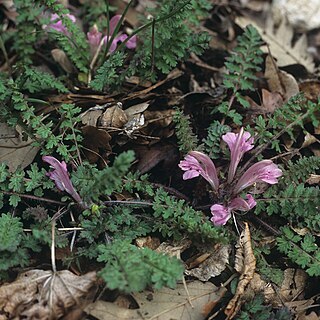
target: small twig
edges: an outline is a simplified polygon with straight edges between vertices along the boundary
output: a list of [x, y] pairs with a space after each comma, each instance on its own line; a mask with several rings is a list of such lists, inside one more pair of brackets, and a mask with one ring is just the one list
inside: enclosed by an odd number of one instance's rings
[[64, 207], [66, 204], [66, 203], [59, 201], [54, 200], [42, 197], [40, 197], [32, 195], [23, 194], [14, 192], [6, 191], [0, 191], [4, 194], [9, 195], [16, 195], [22, 198], [25, 198], [34, 200], [38, 201], [51, 203], [59, 205], [63, 205]]
[[51, 261], [53, 273], [56, 273], [57, 269], [56, 270], [55, 255], [55, 228], [56, 220], [54, 219], [52, 219], [51, 226], [51, 234], [52, 238], [51, 249]]

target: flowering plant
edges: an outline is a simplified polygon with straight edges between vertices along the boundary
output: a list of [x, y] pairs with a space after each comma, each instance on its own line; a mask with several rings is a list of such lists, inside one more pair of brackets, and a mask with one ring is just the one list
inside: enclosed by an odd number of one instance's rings
[[[263, 160], [254, 164], [244, 172], [237, 182], [233, 182], [239, 162], [245, 153], [254, 147], [253, 143], [254, 141], [249, 132], [245, 132], [242, 127], [238, 134], [228, 132], [221, 137], [227, 144], [230, 150], [230, 163], [228, 173], [227, 183], [232, 186], [229, 199], [223, 204], [213, 204], [210, 209], [212, 214], [211, 221], [216, 225], [225, 225], [234, 211], [238, 210], [243, 211], [247, 211], [251, 209], [256, 205], [256, 201], [250, 193], [246, 194], [246, 200], [240, 197], [240, 193], [247, 188], [258, 182], [265, 182], [269, 184], [275, 184], [279, 181], [276, 179], [282, 175], [282, 170], [270, 160]], [[209, 157], [201, 152], [195, 151], [191, 151], [179, 164], [180, 168], [185, 171], [182, 178], [185, 180], [191, 179], [200, 175], [209, 182], [214, 191], [218, 193], [220, 185], [215, 165]]]
[[44, 156], [43, 155], [42, 160], [47, 163], [50, 164], [51, 168], [55, 170], [52, 171], [47, 173], [47, 174], [51, 180], [53, 180], [56, 186], [60, 191], [64, 191], [71, 195], [77, 203], [82, 203], [82, 200], [80, 196], [73, 186], [68, 173], [66, 163], [63, 161], [61, 162], [55, 158], [51, 156]]

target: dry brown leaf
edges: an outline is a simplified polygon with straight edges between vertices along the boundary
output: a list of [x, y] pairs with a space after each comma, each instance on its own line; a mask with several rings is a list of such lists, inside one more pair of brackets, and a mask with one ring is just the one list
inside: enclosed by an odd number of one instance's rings
[[[257, 29], [262, 38], [268, 45], [272, 55], [277, 59], [277, 65], [281, 67], [294, 64], [299, 64], [304, 66], [310, 73], [314, 72], [315, 68], [312, 56], [308, 53], [307, 48], [308, 47], [306, 35], [304, 34], [292, 45], [293, 34], [294, 34], [292, 27], [287, 23], [286, 19], [282, 19], [280, 26], [274, 31], [274, 23], [270, 15], [266, 22], [266, 26], [263, 28], [253, 21], [245, 17], [237, 17], [236, 21], [237, 24], [244, 28], [248, 25], [251, 24]], [[267, 48], [264, 52], [269, 52]]]
[[[216, 303], [218, 303], [227, 290], [224, 288], [218, 288], [209, 282], [203, 283], [199, 281], [195, 281], [188, 284], [189, 297], [183, 284], [178, 284], [176, 289], [164, 288], [155, 292], [151, 291], [145, 291], [141, 293], [132, 294], [139, 306], [139, 309], [130, 309], [122, 308], [112, 303], [103, 301], [98, 301], [86, 307], [85, 312], [90, 315], [100, 320], [166, 320], [170, 319], [181, 320], [200, 320], [205, 319]], [[194, 307], [191, 306], [188, 299], [190, 299]]]
[[170, 256], [173, 257], [177, 257], [175, 258], [181, 259], [181, 253], [185, 251], [188, 247], [189, 248], [192, 242], [188, 239], [183, 239], [178, 242], [172, 244], [167, 242], [163, 242], [157, 247], [156, 251]]
[[[187, 284], [188, 293], [187, 293], [183, 284], [178, 284], [176, 289], [173, 290], [168, 288], [164, 288], [154, 293], [146, 291], [142, 293], [134, 294], [135, 299], [139, 305], [141, 314], [146, 317], [142, 319], [155, 320], [166, 320], [170, 319], [191, 320], [201, 320], [206, 318], [208, 311], [207, 305], [210, 304], [212, 310], [212, 302], [217, 303], [226, 291], [226, 288], [218, 288], [209, 282], [203, 283], [199, 281], [195, 281]], [[190, 304], [189, 299], [193, 305], [193, 308]]]
[[21, 129], [18, 127], [14, 129], [10, 127], [5, 123], [0, 123], [0, 163], [7, 163], [9, 169], [12, 173], [19, 167], [24, 168], [28, 166], [33, 160], [40, 148], [38, 147], [32, 146], [33, 141], [29, 137], [25, 142], [22, 137]]
[[81, 276], [77, 276], [67, 270], [59, 271], [55, 273], [51, 271], [37, 270], [31, 270], [24, 273], [20, 274], [18, 278], [12, 283], [2, 285], [0, 288], [0, 313], [6, 313], [10, 319], [20, 316], [19, 317], [26, 319], [57, 319], [65, 315], [70, 311], [76, 309], [81, 309], [85, 306], [86, 302], [90, 300], [90, 294], [94, 292], [96, 277], [96, 272], [91, 272]]
[[245, 97], [245, 98], [250, 104], [250, 113], [255, 114], [261, 114], [272, 113], [279, 107], [283, 104], [283, 100], [279, 92], [271, 92], [265, 89], [262, 89], [262, 100], [261, 105], [259, 105], [253, 100], [249, 97]]
[[112, 149], [110, 145], [111, 136], [106, 131], [102, 129], [98, 129], [97, 127], [88, 125], [81, 128], [82, 133], [84, 138], [83, 143], [84, 148], [83, 151], [87, 159], [91, 163], [95, 163], [102, 159], [106, 162], [109, 154], [111, 153]]
[[308, 80], [300, 83], [299, 84], [299, 88], [304, 94], [307, 100], [310, 100], [316, 103], [318, 100], [320, 96], [320, 81], [318, 80]]
[[148, 236], [146, 237], [140, 237], [136, 239], [135, 240], [136, 245], [140, 248], [144, 248], [146, 247], [151, 249], [154, 250], [159, 247], [160, 243], [160, 242], [159, 238], [155, 237]]
[[[253, 279], [256, 267], [256, 260], [252, 249], [250, 232], [248, 223], [245, 223], [245, 228], [240, 236], [239, 243], [239, 249], [238, 247], [237, 252], [236, 267], [235, 265], [236, 270], [240, 270], [241, 275], [240, 275], [238, 284], [235, 295], [230, 301], [227, 306], [224, 312], [227, 316], [227, 319], [233, 319], [237, 313], [240, 309], [243, 302], [243, 296], [246, 289], [252, 279]], [[243, 256], [240, 260], [239, 256]]]
[[285, 71], [279, 70], [273, 58], [269, 55], [267, 55], [265, 63], [265, 77], [267, 81], [270, 91], [277, 92], [281, 94], [285, 103], [293, 96], [299, 93], [299, 87], [294, 77]]
[[101, 115], [100, 120], [100, 125], [103, 127], [108, 127], [121, 128], [128, 122], [128, 118], [125, 112], [122, 108], [122, 105], [123, 104], [119, 103], [109, 108]]
[[319, 0], [280, 0], [276, 1], [273, 1], [273, 7], [272, 9], [273, 13], [281, 18], [286, 17], [291, 25], [296, 28], [299, 28], [299, 30], [309, 30], [314, 29], [320, 27], [320, 5]]
[[190, 275], [202, 281], [207, 281], [211, 278], [220, 275], [222, 271], [226, 268], [226, 264], [230, 262], [229, 261], [230, 245], [220, 245], [222, 246], [215, 247], [211, 250], [210, 255], [203, 263], [201, 263], [199, 267], [190, 270], [186, 270], [185, 273], [186, 275]]
[[72, 73], [75, 72], [75, 68], [71, 61], [69, 59], [64, 51], [60, 49], [54, 49], [50, 51], [53, 58], [62, 68], [62, 69], [68, 73]]
[[306, 183], [310, 184], [308, 185], [320, 184], [320, 175], [312, 174], [311, 174], [309, 178], [306, 181]]

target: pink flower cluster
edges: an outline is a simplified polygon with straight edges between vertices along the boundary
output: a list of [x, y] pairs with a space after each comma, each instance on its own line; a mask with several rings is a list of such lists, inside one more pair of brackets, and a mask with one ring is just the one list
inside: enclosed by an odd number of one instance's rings
[[[211, 221], [216, 225], [225, 225], [232, 215], [232, 212], [238, 210], [243, 211], [247, 211], [253, 208], [257, 204], [251, 194], [246, 194], [246, 200], [240, 197], [239, 194], [248, 187], [258, 182], [265, 182], [269, 184], [275, 184], [279, 181], [276, 179], [282, 176], [282, 171], [270, 160], [263, 160], [249, 167], [235, 184], [232, 190], [232, 200], [225, 205], [219, 204], [215, 204], [210, 207], [212, 215]], [[201, 176], [209, 182], [214, 191], [218, 191], [219, 187], [219, 180], [215, 166], [211, 159], [206, 155], [197, 151], [191, 151], [179, 164], [180, 168], [186, 172], [183, 175], [183, 179], [186, 180]], [[232, 183], [239, 163], [245, 152], [252, 150], [254, 141], [249, 132], [245, 132], [242, 127], [238, 134], [232, 133], [227, 133], [221, 137], [227, 144], [230, 150], [230, 162], [227, 181], [229, 185]]]
[[[104, 36], [101, 32], [99, 32], [97, 27], [93, 26], [87, 35], [88, 42], [90, 46], [91, 55], [93, 56], [96, 52], [101, 42], [105, 45], [108, 43], [112, 36], [115, 31], [117, 25], [121, 18], [121, 15], [116, 15], [110, 19], [109, 26], [109, 30], [108, 35]], [[51, 23], [44, 28], [46, 29], [51, 28], [66, 35], [70, 35], [67, 29], [63, 24], [62, 20], [60, 18], [57, 14], [52, 14], [50, 19]], [[119, 42], [124, 42], [129, 36], [123, 33], [118, 33], [114, 38], [110, 46], [109, 51], [111, 53], [115, 51]], [[137, 42], [137, 37], [133, 35], [126, 43], [126, 47], [130, 49], [136, 48]], [[67, 17], [74, 23], [76, 22], [76, 17], [70, 14], [63, 15]]]
[[42, 159], [43, 161], [48, 163], [52, 167], [50, 168], [55, 169], [47, 174], [51, 180], [53, 180], [56, 186], [60, 191], [64, 191], [71, 195], [77, 203], [82, 203], [82, 199], [73, 186], [68, 173], [66, 164], [64, 161], [60, 162], [55, 158], [51, 156], [43, 156]]
[[[121, 18], [121, 15], [116, 15], [110, 19], [109, 26], [109, 30], [108, 35], [103, 37], [102, 33], [98, 31], [98, 28], [94, 25], [91, 29], [87, 34], [88, 41], [90, 45], [91, 55], [94, 55], [97, 50], [99, 46], [101, 41], [105, 44], [107, 44], [111, 38], [115, 31], [117, 25]], [[109, 48], [109, 52], [113, 53], [116, 49], [119, 42], [124, 42], [128, 37], [128, 35], [122, 33], [118, 33], [114, 38]], [[126, 43], [126, 48], [132, 49], [136, 48], [137, 41], [137, 37], [133, 35]]]

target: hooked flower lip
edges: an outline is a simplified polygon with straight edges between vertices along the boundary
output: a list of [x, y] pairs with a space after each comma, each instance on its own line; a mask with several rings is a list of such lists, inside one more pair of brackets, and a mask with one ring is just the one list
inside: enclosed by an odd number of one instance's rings
[[232, 212], [237, 210], [244, 211], [248, 211], [252, 209], [252, 208], [256, 206], [256, 202], [252, 195], [251, 194], [247, 194], [246, 196], [247, 200], [243, 199], [244, 198], [239, 197], [232, 199], [228, 206], [224, 206], [220, 204], [216, 204], [212, 205], [210, 209], [212, 214], [212, 218], [210, 220], [217, 226], [225, 225], [228, 220], [230, 219]]
[[191, 179], [200, 175], [209, 182], [213, 189], [217, 191], [219, 187], [219, 181], [214, 163], [212, 161], [209, 157], [201, 152], [197, 151], [191, 151], [185, 158], [184, 160], [180, 161], [179, 166], [182, 170], [186, 171], [183, 176], [183, 179], [186, 180]]
[[42, 160], [47, 163], [50, 164], [51, 168], [55, 170], [52, 171], [47, 173], [47, 174], [51, 180], [53, 180], [56, 186], [60, 191], [64, 191], [70, 194], [78, 203], [82, 202], [82, 200], [80, 196], [74, 188], [70, 179], [67, 169], [66, 163], [63, 161], [61, 162], [55, 158], [51, 156], [44, 156], [43, 155]]
[[275, 164], [270, 160], [263, 160], [259, 162], [254, 164], [249, 168], [246, 171], [240, 178], [234, 188], [234, 193], [240, 193], [241, 191], [257, 182], [265, 182], [269, 184], [274, 184], [278, 183], [277, 178], [281, 177], [283, 173], [281, 169]]

